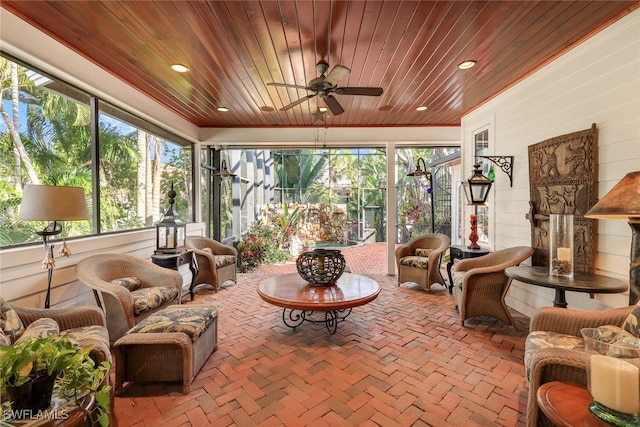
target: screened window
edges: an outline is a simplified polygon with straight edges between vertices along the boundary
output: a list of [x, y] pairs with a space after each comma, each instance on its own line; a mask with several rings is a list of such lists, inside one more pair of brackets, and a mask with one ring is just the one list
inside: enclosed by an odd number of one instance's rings
[[[191, 220], [192, 202], [191, 145], [132, 115], [113, 107], [86, 93], [51, 76], [5, 56], [0, 56], [2, 87], [2, 120], [0, 124], [0, 187], [0, 246], [6, 246], [41, 241], [34, 231], [43, 229], [46, 225], [17, 220], [23, 187], [27, 184], [43, 184], [82, 187], [86, 194], [89, 220], [63, 223], [63, 238], [151, 226], [168, 207], [166, 194], [173, 183], [177, 194], [176, 207], [183, 220]], [[100, 194], [93, 194], [96, 187]]]

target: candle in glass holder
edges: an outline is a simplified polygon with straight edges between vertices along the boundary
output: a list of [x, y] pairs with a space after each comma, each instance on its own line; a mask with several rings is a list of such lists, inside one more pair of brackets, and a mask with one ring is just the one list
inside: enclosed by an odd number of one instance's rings
[[559, 247], [557, 250], [557, 258], [559, 261], [563, 261], [570, 262], [571, 260], [571, 248]]
[[627, 414], [636, 414], [640, 413], [640, 369], [632, 364], [621, 359], [602, 355], [592, 355], [590, 361], [590, 391], [594, 400], [602, 405], [619, 412]]

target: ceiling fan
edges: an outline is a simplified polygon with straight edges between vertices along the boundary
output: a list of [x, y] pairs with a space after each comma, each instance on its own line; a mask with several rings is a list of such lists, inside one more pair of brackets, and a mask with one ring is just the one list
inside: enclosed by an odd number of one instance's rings
[[280, 111], [284, 111], [292, 108], [318, 95], [325, 103], [333, 115], [339, 115], [345, 111], [338, 101], [332, 94], [347, 95], [378, 96], [382, 95], [383, 91], [382, 87], [337, 87], [339, 81], [350, 73], [350, 69], [342, 65], [336, 65], [325, 77], [325, 72], [329, 69], [329, 65], [326, 61], [321, 61], [316, 64], [316, 71], [321, 75], [311, 80], [306, 86], [282, 83], [268, 83], [266, 85], [304, 89], [313, 93], [297, 100], [281, 108]]

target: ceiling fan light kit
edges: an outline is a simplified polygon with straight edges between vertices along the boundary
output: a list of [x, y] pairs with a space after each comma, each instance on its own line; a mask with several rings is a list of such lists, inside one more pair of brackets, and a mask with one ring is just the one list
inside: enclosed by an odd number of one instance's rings
[[334, 116], [342, 114], [345, 111], [337, 99], [331, 94], [334, 93], [340, 95], [381, 96], [384, 90], [380, 87], [338, 87], [338, 82], [347, 76], [351, 72], [350, 69], [342, 65], [335, 65], [326, 77], [325, 74], [329, 67], [328, 63], [324, 61], [319, 61], [316, 66], [316, 70], [320, 75], [309, 82], [307, 86], [283, 83], [268, 83], [268, 85], [280, 87], [303, 89], [313, 93], [305, 96], [281, 108], [280, 111], [286, 111], [308, 100], [317, 96], [324, 101], [328, 108]]

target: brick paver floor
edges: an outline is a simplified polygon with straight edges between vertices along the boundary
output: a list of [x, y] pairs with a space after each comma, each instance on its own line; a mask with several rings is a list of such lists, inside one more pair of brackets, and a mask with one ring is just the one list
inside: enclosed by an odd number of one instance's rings
[[528, 330], [528, 318], [512, 311], [519, 331], [490, 318], [471, 319], [462, 327], [451, 295], [442, 287], [434, 286], [431, 295], [412, 283], [397, 287], [396, 277], [385, 275], [384, 247], [381, 243], [346, 249], [343, 253], [352, 272], [374, 278], [383, 287], [379, 297], [367, 305], [356, 308], [331, 336], [322, 324], [306, 323], [293, 330], [282, 324], [282, 310], [261, 300], [255, 291], [260, 282], [271, 275], [296, 271], [293, 263], [262, 267], [253, 273], [239, 274], [238, 282], [215, 293], [206, 285], [197, 288], [195, 303], [211, 303], [219, 308], [219, 346], [196, 376], [191, 393], [183, 395], [179, 384], [129, 384], [123, 396], [115, 399], [115, 412], [120, 426], [389, 426], [525, 426], [526, 392], [523, 363], [524, 339]]

